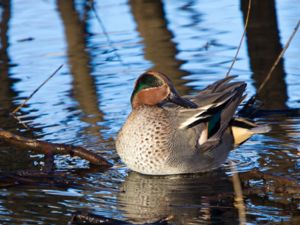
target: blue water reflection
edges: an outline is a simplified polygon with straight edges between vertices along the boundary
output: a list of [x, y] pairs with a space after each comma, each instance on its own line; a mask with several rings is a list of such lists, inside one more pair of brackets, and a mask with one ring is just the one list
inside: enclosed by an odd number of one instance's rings
[[[104, 173], [97, 168], [90, 168], [88, 163], [82, 159], [65, 156], [55, 156], [56, 170], [66, 173], [59, 179], [41, 181], [41, 185], [8, 187], [0, 189], [0, 224], [66, 224], [74, 212], [81, 210], [138, 223], [152, 222], [170, 215], [174, 216], [172, 224], [217, 223], [238, 224], [238, 213], [234, 206], [232, 194], [231, 173], [227, 162], [222, 169], [211, 174], [167, 177], [149, 177], [130, 172], [120, 161], [114, 148], [114, 138], [131, 110], [130, 97], [134, 81], [139, 74], [150, 68], [161, 70], [170, 76], [182, 94], [192, 94], [226, 74], [243, 31], [243, 11], [240, 2], [198, 0], [182, 1], [154, 1], [120, 0], [112, 2], [95, 0], [95, 7], [106, 29], [101, 28], [92, 10], [85, 5], [85, 1], [37, 1], [7, 0], [11, 14], [8, 19], [8, 31], [6, 37], [2, 35], [0, 40], [9, 42], [7, 48], [1, 47], [1, 70], [6, 78], [0, 85], [4, 93], [0, 98], [0, 119], [5, 129], [24, 131], [13, 119], [8, 121], [6, 113], [19, 104], [60, 65], [64, 64], [64, 68], [36, 94], [21, 111], [23, 121], [33, 128], [32, 134], [42, 140], [81, 145], [106, 157], [116, 166]], [[268, 135], [257, 135], [229, 154], [240, 172], [257, 169], [299, 180], [299, 117], [274, 116], [258, 118], [258, 122], [271, 124], [272, 130]], [[259, 195], [245, 197], [248, 224], [268, 223], [278, 224], [282, 221], [287, 224], [298, 219], [294, 205], [289, 200], [290, 196], [280, 196], [272, 193], [267, 200]], [[287, 90], [287, 101], [279, 104], [295, 108], [300, 107], [299, 96], [299, 65], [300, 37], [298, 33], [287, 51], [282, 64], [281, 90], [272, 90], [285, 99], [285, 87]], [[253, 95], [259, 82], [257, 61], [249, 44], [258, 39], [247, 36], [241, 48], [238, 59], [231, 73], [239, 75], [238, 79], [248, 83], [247, 95]], [[43, 164], [43, 156], [24, 152], [1, 145], [0, 172], [26, 169], [40, 170]], [[300, 5], [297, 0], [275, 2], [280, 45], [284, 45], [299, 18]], [[267, 103], [277, 101], [263, 94], [260, 99]], [[256, 187], [262, 187], [262, 181], [250, 183]], [[8, 8], [1, 7], [1, 17]], [[5, 26], [2, 16], [1, 28]], [[265, 65], [267, 70], [272, 65]]]

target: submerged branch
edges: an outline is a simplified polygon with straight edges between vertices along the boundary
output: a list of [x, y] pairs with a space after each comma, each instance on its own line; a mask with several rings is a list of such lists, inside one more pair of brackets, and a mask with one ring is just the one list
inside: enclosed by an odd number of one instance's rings
[[256, 179], [271, 180], [275, 182], [279, 185], [278, 187], [278, 191], [279, 191], [281, 187], [283, 191], [284, 190], [283, 187], [287, 186], [294, 187], [298, 190], [300, 189], [300, 185], [298, 181], [293, 179], [277, 175], [275, 175], [259, 171], [260, 170], [255, 169], [244, 173], [241, 173], [240, 176], [243, 180]]
[[8, 131], [0, 130], [0, 139], [10, 144], [18, 147], [24, 149], [29, 149], [35, 152], [46, 154], [58, 154], [65, 155], [69, 154], [72, 157], [77, 156], [88, 161], [92, 164], [104, 167], [111, 167], [110, 163], [102, 157], [95, 153], [87, 150], [82, 147], [65, 144], [57, 144], [23, 137], [12, 133]]
[[[70, 222], [70, 224], [94, 224], [116, 225], [131, 225], [133, 224], [122, 220], [115, 219], [89, 213], [83, 213], [79, 212], [75, 214], [74, 214]], [[149, 225], [161, 225], [168, 224], [169, 217], [168, 217], [152, 223], [147, 223], [144, 225], [148, 224]]]

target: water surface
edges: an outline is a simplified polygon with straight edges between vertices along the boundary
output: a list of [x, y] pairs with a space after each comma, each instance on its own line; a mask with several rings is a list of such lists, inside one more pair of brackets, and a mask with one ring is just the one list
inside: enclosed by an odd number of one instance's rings
[[[92, 10], [82, 1], [2, 0], [0, 7], [1, 46], [0, 51], [0, 127], [14, 132], [52, 142], [80, 145], [102, 155], [116, 166], [104, 172], [96, 168], [91, 168], [86, 161], [66, 156], [55, 156], [56, 169], [64, 173], [53, 180], [44, 180], [38, 185], [16, 185], [0, 189], [0, 224], [67, 224], [72, 214], [78, 211], [86, 211], [112, 218], [116, 218], [137, 223], [152, 222], [173, 214], [170, 224], [238, 224], [239, 220], [232, 193], [231, 173], [227, 163], [220, 170], [207, 174], [167, 177], [148, 177], [129, 171], [117, 156], [114, 145], [116, 135], [131, 109], [129, 101], [134, 80], [146, 69], [160, 70], [170, 76], [181, 94], [192, 94], [214, 81], [224, 77], [233, 58], [243, 30], [247, 7], [247, 1], [211, 1], [205, 0], [173, 1], [147, 1], [141, 0], [95, 1], [95, 7], [105, 28], [101, 27]], [[248, 32], [236, 63], [231, 73], [240, 76], [236, 79], [246, 81], [248, 85], [247, 95], [253, 95], [290, 35], [299, 18], [300, 6], [297, 0], [260, 1], [254, 0]], [[271, 124], [272, 131], [265, 135], [257, 135], [232, 152], [229, 158], [236, 163], [239, 173], [255, 169], [299, 180], [299, 151], [300, 117], [279, 115], [257, 118], [258, 122]], [[297, 34], [265, 89], [258, 96], [266, 109], [300, 108], [299, 71], [300, 34]], [[299, 195], [263, 193], [245, 196], [247, 219], [248, 224], [300, 224]], [[21, 170], [40, 170], [44, 164], [43, 155], [23, 151], [0, 143], [0, 173], [4, 174]], [[61, 64], [65, 64], [63, 69], [42, 88], [21, 111], [22, 120], [33, 129], [28, 131], [8, 114], [19, 104]], [[263, 181], [253, 181], [249, 185], [259, 189], [264, 186]]]

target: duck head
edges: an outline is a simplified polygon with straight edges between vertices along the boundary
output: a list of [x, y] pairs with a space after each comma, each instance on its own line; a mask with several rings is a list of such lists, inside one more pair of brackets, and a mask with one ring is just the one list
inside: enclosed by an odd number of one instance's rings
[[133, 109], [135, 109], [142, 105], [153, 106], [159, 106], [165, 103], [170, 102], [185, 108], [196, 108], [197, 106], [196, 104], [184, 98], [180, 97], [173, 84], [171, 80], [165, 75], [159, 72], [153, 71], [148, 71], [144, 73], [136, 80], [133, 92], [131, 96], [131, 104]]

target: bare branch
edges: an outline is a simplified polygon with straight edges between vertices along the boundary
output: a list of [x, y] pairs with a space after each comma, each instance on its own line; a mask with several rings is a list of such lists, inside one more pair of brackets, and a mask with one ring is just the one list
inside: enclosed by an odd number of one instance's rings
[[105, 167], [111, 167], [110, 163], [102, 157], [95, 153], [83, 148], [83, 147], [64, 144], [56, 144], [23, 137], [12, 133], [8, 131], [0, 130], [0, 139], [19, 148], [28, 150], [29, 149], [35, 152], [46, 154], [59, 154], [64, 155], [68, 154], [73, 157], [73, 156], [77, 156], [84, 159], [88, 161], [92, 164]]

